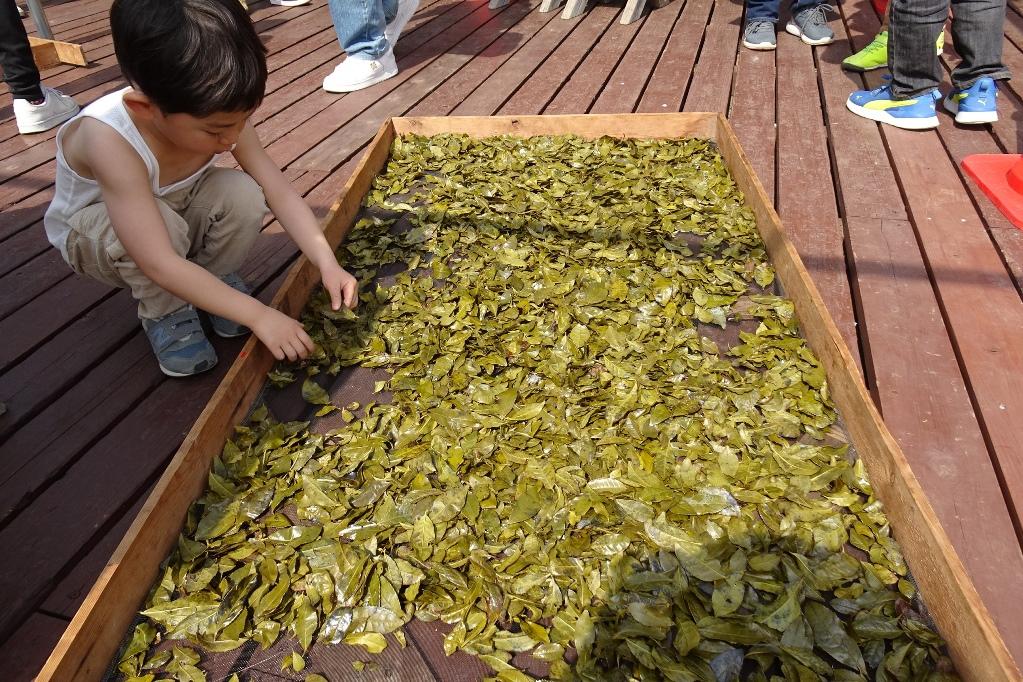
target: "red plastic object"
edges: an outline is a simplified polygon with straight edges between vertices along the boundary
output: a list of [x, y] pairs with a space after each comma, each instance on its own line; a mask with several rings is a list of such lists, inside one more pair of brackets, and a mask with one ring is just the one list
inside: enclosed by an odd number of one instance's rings
[[886, 11], [888, 3], [888, 0], [871, 0], [871, 3], [879, 16], [883, 17]]
[[963, 159], [962, 166], [968, 175], [973, 178], [988, 197], [1017, 228], [1023, 229], [1023, 154], [974, 154]]

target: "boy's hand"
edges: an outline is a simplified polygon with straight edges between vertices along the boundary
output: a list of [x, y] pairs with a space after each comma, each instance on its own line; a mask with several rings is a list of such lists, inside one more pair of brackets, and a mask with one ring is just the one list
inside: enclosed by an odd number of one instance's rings
[[286, 315], [275, 309], [266, 306], [261, 314], [252, 326], [253, 331], [272, 353], [277, 360], [285, 360], [295, 361], [306, 358], [314, 349], [314, 343], [304, 329], [300, 322]]
[[351, 310], [356, 307], [358, 300], [358, 283], [355, 277], [335, 263], [331, 267], [329, 263], [320, 269], [322, 282], [331, 299], [331, 306], [334, 311], [339, 310], [342, 303]]

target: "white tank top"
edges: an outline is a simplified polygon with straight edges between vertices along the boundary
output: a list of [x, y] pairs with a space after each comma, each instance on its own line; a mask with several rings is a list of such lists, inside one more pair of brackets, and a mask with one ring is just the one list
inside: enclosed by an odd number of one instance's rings
[[71, 229], [69, 218], [83, 208], [102, 201], [101, 189], [96, 181], [80, 176], [68, 164], [63, 152], [62, 141], [68, 125], [83, 117], [91, 117], [104, 122], [120, 134], [135, 149], [146, 165], [153, 195], [159, 197], [188, 187], [194, 184], [205, 170], [215, 162], [217, 155], [213, 156], [202, 168], [187, 178], [163, 187], [159, 186], [159, 166], [155, 157], [129, 115], [123, 101], [123, 95], [131, 89], [130, 87], [103, 96], [83, 109], [80, 113], [62, 126], [56, 137], [57, 152], [56, 157], [57, 164], [54, 196], [45, 214], [44, 221], [45, 230], [50, 243], [59, 250], [67, 261], [66, 241]]

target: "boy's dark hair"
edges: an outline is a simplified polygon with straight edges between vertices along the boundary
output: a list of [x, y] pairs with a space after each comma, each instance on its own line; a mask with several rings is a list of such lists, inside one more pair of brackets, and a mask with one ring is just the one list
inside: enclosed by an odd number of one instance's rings
[[181, 113], [202, 117], [219, 112], [237, 112], [255, 109], [263, 99], [267, 75], [266, 51], [239, 0], [113, 0], [110, 18], [115, 53], [126, 79], [149, 98], [166, 114]]

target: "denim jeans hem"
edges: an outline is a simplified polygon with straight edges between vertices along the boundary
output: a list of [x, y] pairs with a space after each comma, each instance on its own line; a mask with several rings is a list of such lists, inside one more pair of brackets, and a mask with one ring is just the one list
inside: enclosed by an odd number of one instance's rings
[[348, 56], [367, 60], [378, 59], [387, 53], [391, 48], [384, 35], [387, 23], [395, 18], [397, 12], [398, 0], [328, 0], [328, 7], [340, 45]]
[[[747, 23], [753, 20], [767, 20], [777, 24], [780, 18], [781, 0], [746, 0], [746, 14], [745, 19]], [[827, 4], [826, 0], [792, 0], [790, 10], [792, 16], [803, 10], [821, 5]]]

